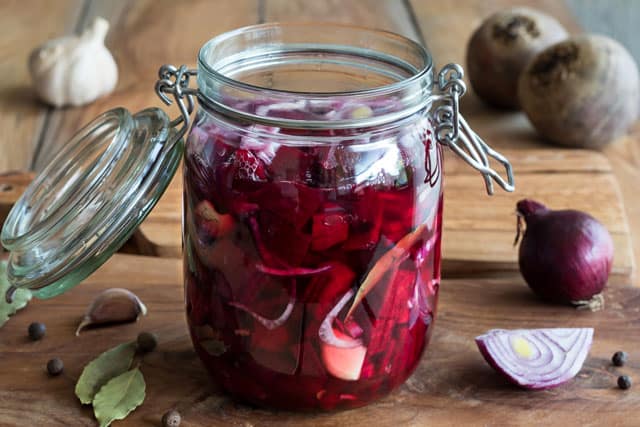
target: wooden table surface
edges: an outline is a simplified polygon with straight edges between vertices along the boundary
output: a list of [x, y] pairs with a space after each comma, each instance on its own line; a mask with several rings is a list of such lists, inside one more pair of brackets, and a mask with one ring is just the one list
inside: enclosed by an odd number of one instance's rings
[[[113, 425], [158, 425], [161, 412], [176, 404], [185, 415], [185, 425], [534, 425], [640, 425], [640, 397], [632, 390], [622, 395], [614, 386], [615, 374], [606, 359], [619, 348], [640, 354], [638, 332], [640, 291], [627, 285], [640, 285], [638, 278], [611, 284], [608, 294], [609, 309], [595, 315], [564, 308], [543, 306], [532, 300], [521, 279], [509, 270], [481, 278], [471, 275], [444, 282], [435, 338], [416, 374], [397, 393], [367, 408], [330, 415], [307, 416], [256, 410], [234, 404], [210, 389], [186, 336], [178, 261], [119, 255], [86, 284], [55, 300], [35, 302], [0, 330], [0, 426], [37, 425], [93, 425], [90, 410], [81, 408], [73, 394], [73, 384], [84, 364], [102, 350], [132, 337], [143, 328], [159, 332], [161, 348], [143, 369], [148, 378], [148, 400], [127, 420]], [[159, 64], [167, 63], [195, 65], [196, 53], [204, 41], [224, 31], [259, 22], [295, 20], [340, 21], [391, 30], [426, 43], [439, 64], [461, 59], [470, 32], [488, 13], [517, 2], [510, 0], [427, 1], [357, 0], [342, 1], [264, 0], [169, 1], [135, 0], [100, 1], [96, 0], [3, 0], [0, 5], [0, 74], [0, 172], [18, 169], [40, 169], [75, 130], [101, 112], [119, 105], [134, 110], [160, 104], [152, 90]], [[472, 337], [492, 327], [587, 326], [597, 326], [595, 346], [580, 377], [568, 386], [549, 392], [526, 393], [509, 386], [486, 366], [474, 348]], [[105, 16], [112, 25], [107, 44], [112, 48], [121, 72], [118, 87], [112, 95], [83, 108], [52, 110], [40, 104], [30, 92], [26, 61], [31, 48], [50, 38], [79, 31], [96, 16]], [[72, 333], [73, 325], [98, 289], [113, 286], [128, 286], [142, 294], [152, 313], [139, 324], [88, 333], [77, 340]], [[640, 176], [640, 123], [632, 132], [604, 150], [620, 187], [635, 252], [635, 265], [640, 265], [640, 201], [636, 195]], [[580, 30], [565, 4], [551, 0], [517, 1], [551, 12], [573, 32]], [[64, 357], [68, 367], [64, 377], [53, 382], [42, 373], [45, 361], [55, 353]], [[23, 335], [27, 324], [36, 319], [47, 322], [50, 333], [42, 343], [28, 343]], [[473, 113], [492, 114], [471, 94], [464, 99], [463, 112], [469, 112], [474, 126]], [[494, 145], [501, 149], [525, 149], [545, 147], [533, 136], [524, 146], [514, 147], [505, 137]], [[636, 361], [624, 371], [637, 374], [640, 366]], [[512, 119], [522, 123], [523, 117], [517, 113]]]
[[[616, 376], [624, 373], [640, 379], [640, 360], [634, 359], [623, 368], [614, 368], [610, 361], [611, 353], [622, 347], [633, 356], [640, 354], [640, 288], [614, 287], [606, 294], [610, 309], [594, 313], [541, 303], [533, 297], [520, 278], [444, 280], [440, 292], [438, 317], [432, 340], [417, 370], [399, 390], [371, 405], [356, 410], [314, 415], [262, 410], [235, 403], [211, 387], [204, 369], [193, 351], [184, 320], [181, 262], [176, 260], [126, 255], [117, 255], [83, 284], [56, 299], [35, 301], [6, 324], [0, 334], [0, 426], [95, 426], [90, 407], [80, 405], [72, 390], [83, 366], [99, 353], [117, 344], [134, 339], [139, 331], [150, 330], [159, 336], [158, 349], [146, 357], [141, 366], [147, 385], [146, 401], [124, 421], [114, 422], [113, 426], [160, 426], [159, 419], [166, 410], [176, 407], [184, 417], [183, 427], [226, 426], [292, 426], [315, 427], [344, 426], [362, 427], [431, 426], [587, 426], [591, 425], [638, 426], [640, 411], [640, 394], [634, 389], [624, 392], [615, 386]], [[528, 393], [511, 385], [488, 366], [476, 348], [473, 338], [491, 328], [558, 327], [595, 327], [594, 344], [582, 371], [574, 381], [554, 390]], [[115, 284], [131, 289], [147, 304], [150, 313], [134, 324], [85, 331], [77, 338], [74, 331], [88, 301], [98, 292]], [[43, 340], [31, 343], [25, 334], [28, 324], [35, 319], [47, 323], [47, 334]], [[65, 361], [65, 372], [61, 377], [47, 378], [45, 362], [54, 355]]]

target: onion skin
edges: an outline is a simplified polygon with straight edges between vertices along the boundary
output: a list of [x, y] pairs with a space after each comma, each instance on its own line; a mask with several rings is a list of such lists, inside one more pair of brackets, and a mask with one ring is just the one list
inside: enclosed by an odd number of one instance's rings
[[526, 223], [526, 229], [519, 248], [519, 268], [525, 280], [531, 289], [542, 298], [553, 302], [574, 304], [592, 299], [604, 289], [611, 271], [613, 259], [613, 241], [607, 229], [594, 218], [584, 212], [573, 210], [562, 210], [554, 211], [535, 201], [525, 199], [517, 203], [517, 213]]
[[[553, 388], [565, 383], [574, 377], [580, 370], [589, 352], [592, 343], [594, 330], [590, 328], [554, 328], [550, 329], [507, 330], [495, 329], [475, 338], [477, 346], [487, 363], [513, 383], [528, 390], [543, 390]], [[520, 347], [520, 352], [515, 344], [519, 340], [524, 343], [524, 348]]]

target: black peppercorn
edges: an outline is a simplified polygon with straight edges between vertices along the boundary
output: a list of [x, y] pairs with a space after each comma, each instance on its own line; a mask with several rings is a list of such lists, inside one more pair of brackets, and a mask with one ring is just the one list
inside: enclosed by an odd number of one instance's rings
[[162, 419], [162, 423], [163, 427], [179, 427], [179, 426], [181, 422], [181, 416], [179, 412], [175, 410], [170, 410], [163, 415]]
[[628, 357], [627, 353], [623, 351], [617, 351], [613, 356], [612, 358], [612, 362], [614, 365], [619, 367], [624, 365], [627, 361]]
[[631, 378], [627, 375], [623, 375], [619, 377], [618, 376], [617, 384], [618, 382], [618, 387], [624, 390], [631, 388], [632, 382]]
[[43, 338], [46, 332], [46, 328], [44, 324], [39, 322], [34, 322], [29, 325], [28, 330], [28, 334], [31, 340], [35, 341], [39, 340]]
[[56, 357], [57, 358], [50, 359], [47, 364], [47, 370], [49, 374], [49, 375], [54, 376], [61, 374], [64, 368], [64, 365], [61, 359]]
[[154, 350], [157, 345], [157, 338], [155, 334], [148, 332], [143, 332], [138, 335], [137, 340], [137, 345], [139, 350], [144, 353], [150, 352]]

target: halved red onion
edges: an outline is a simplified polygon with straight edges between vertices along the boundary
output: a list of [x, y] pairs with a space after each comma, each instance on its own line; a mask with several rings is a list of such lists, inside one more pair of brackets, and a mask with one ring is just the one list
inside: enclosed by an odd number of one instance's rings
[[511, 382], [524, 388], [536, 390], [552, 388], [561, 385], [574, 377], [580, 370], [588, 354], [592, 342], [594, 330], [590, 328], [553, 328], [549, 329], [531, 329], [509, 330], [495, 329], [475, 338], [477, 346], [487, 362], [495, 369], [507, 377]]
[[267, 266], [261, 263], [256, 263], [256, 269], [263, 273], [274, 276], [285, 277], [306, 276], [318, 274], [326, 271], [331, 269], [333, 267], [330, 265], [326, 265], [316, 268], [289, 267], [287, 268], [275, 268]]
[[264, 317], [250, 309], [249, 307], [241, 303], [232, 301], [228, 303], [230, 305], [249, 314], [266, 328], [272, 330], [282, 326], [289, 318], [293, 310], [296, 300], [296, 285], [291, 286], [291, 293], [290, 298], [282, 314], [277, 319], [269, 319]]

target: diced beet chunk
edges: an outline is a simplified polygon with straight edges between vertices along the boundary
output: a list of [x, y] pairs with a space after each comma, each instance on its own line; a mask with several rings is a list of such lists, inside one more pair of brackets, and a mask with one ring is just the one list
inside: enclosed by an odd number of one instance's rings
[[301, 299], [308, 305], [313, 304], [318, 311], [313, 315], [322, 321], [329, 311], [348, 290], [354, 285], [355, 273], [347, 266], [336, 261], [327, 263], [331, 268], [313, 278], [307, 286]]
[[309, 170], [314, 161], [313, 155], [307, 151], [297, 147], [283, 145], [280, 146], [271, 162], [269, 169], [274, 179], [280, 181], [305, 182], [305, 177], [309, 176]]
[[267, 368], [280, 372], [288, 374], [292, 374], [298, 369], [300, 350], [300, 340], [302, 332], [302, 307], [298, 306], [292, 313], [287, 321], [281, 326], [271, 330], [268, 329], [256, 322], [251, 330], [249, 340], [249, 351], [256, 362]]
[[393, 333], [397, 324], [403, 324], [403, 330], [409, 333], [408, 325], [410, 312], [409, 303], [413, 293], [416, 276], [415, 270], [400, 268], [392, 276], [388, 278], [389, 282], [386, 287], [386, 293], [382, 300], [382, 304], [377, 314], [376, 326], [372, 332], [363, 366], [363, 373], [374, 373], [378, 374], [389, 370], [396, 354], [396, 338]]
[[313, 215], [312, 232], [312, 239], [311, 246], [314, 251], [322, 251], [327, 249], [346, 240], [349, 232], [349, 228], [348, 215], [337, 205], [330, 205], [324, 209], [324, 212]]
[[345, 322], [339, 319], [335, 319], [335, 324], [338, 330], [342, 333], [352, 338], [360, 338], [363, 333], [363, 329], [352, 317]]
[[[260, 234], [260, 238], [264, 245], [264, 248], [271, 256], [289, 266], [298, 266], [307, 254], [311, 240], [311, 236], [301, 230], [295, 228], [293, 224], [284, 220], [277, 214], [267, 210], [263, 210], [258, 213], [258, 231]], [[264, 260], [266, 265], [268, 260]]]
[[[303, 344], [301, 361], [298, 372], [302, 375], [306, 377], [321, 378], [326, 376], [326, 371], [316, 349], [312, 343], [316, 340], [315, 335], [311, 335], [307, 336], [307, 332], [305, 332], [305, 339]], [[305, 331], [309, 331], [311, 330], [305, 327]]]
[[345, 204], [345, 208], [349, 211], [352, 216], [350, 223], [349, 236], [343, 247], [346, 250], [370, 250], [375, 249], [379, 241], [384, 212], [376, 191], [370, 188], [366, 188], [362, 193], [356, 196], [355, 200], [351, 200]]
[[379, 192], [379, 199], [384, 211], [381, 231], [384, 236], [394, 242], [398, 241], [413, 229], [416, 224], [414, 224], [414, 196], [409, 189], [392, 192]]
[[310, 220], [312, 216], [322, 203], [324, 198], [322, 190], [291, 182], [281, 181], [281, 182], [265, 185], [257, 191], [251, 195], [251, 200], [262, 209], [277, 215], [282, 222], [287, 222], [293, 225], [296, 229], [300, 229]]

